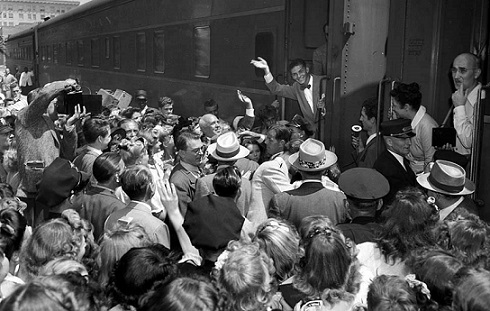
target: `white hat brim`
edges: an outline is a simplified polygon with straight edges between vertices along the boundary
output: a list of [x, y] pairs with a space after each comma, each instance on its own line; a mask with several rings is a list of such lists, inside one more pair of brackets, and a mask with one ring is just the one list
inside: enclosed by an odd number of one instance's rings
[[453, 193], [437, 188], [436, 188], [429, 183], [428, 178], [430, 174], [431, 173], [423, 173], [417, 177], [417, 182], [424, 188], [435, 192], [453, 196], [460, 196], [472, 194], [475, 191], [473, 183], [468, 179], [466, 178], [465, 184], [463, 190], [457, 193]]
[[288, 158], [289, 163], [297, 169], [301, 171], [312, 172], [324, 170], [338, 162], [337, 161], [338, 159], [335, 153], [329, 151], [325, 151], [325, 162], [323, 165], [316, 168], [306, 168], [300, 165], [299, 162], [299, 152], [297, 152], [292, 155]]
[[250, 152], [246, 147], [240, 145], [239, 147], [240, 147], [238, 154], [230, 158], [224, 158], [218, 155], [217, 156], [216, 149], [217, 145], [218, 144], [214, 143], [209, 145], [207, 149], [209, 154], [215, 159], [219, 161], [221, 161], [228, 162], [237, 160], [248, 156]]

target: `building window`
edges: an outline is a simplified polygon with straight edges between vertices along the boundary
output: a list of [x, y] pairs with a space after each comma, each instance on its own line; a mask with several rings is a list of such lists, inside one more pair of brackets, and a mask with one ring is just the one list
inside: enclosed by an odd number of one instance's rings
[[99, 67], [100, 65], [100, 54], [99, 39], [97, 38], [91, 40], [91, 57], [92, 67]]
[[116, 69], [120, 69], [121, 67], [121, 63], [120, 44], [120, 37], [113, 37], [113, 50], [114, 68]]
[[137, 33], [136, 36], [136, 56], [137, 70], [140, 71], [145, 71], [146, 69], [146, 34], [144, 33]]
[[54, 44], [56, 45], [53, 45], [53, 62], [54, 64], [58, 64], [59, 60], [59, 49], [58, 45]]
[[32, 15], [34, 20], [36, 20], [37, 16], [38, 15], [34, 14]]
[[13, 13], [8, 13], [8, 17], [11, 18], [13, 18]]
[[195, 77], [204, 78], [209, 78], [210, 74], [210, 26], [200, 26], [194, 28], [194, 61]]
[[84, 47], [83, 40], [78, 40], [77, 43], [77, 54], [78, 58], [77, 61], [79, 66], [83, 66], [84, 64]]
[[29, 12], [27, 16], [30, 21], [32, 18], [32, 16]]
[[[269, 66], [274, 73], [274, 62], [273, 64], [274, 56], [274, 36], [272, 32], [258, 32], [255, 37], [255, 60], [257, 57], [261, 57], [267, 60]], [[255, 73], [257, 77], [263, 77], [264, 73], [262, 69], [255, 68]]]
[[52, 61], [51, 46], [49, 45], [47, 45], [46, 48], [47, 61], [50, 62]]
[[158, 73], [164, 73], [165, 69], [165, 52], [164, 35], [163, 31], [159, 31], [161, 32], [155, 32], [154, 37], [154, 44], [153, 48], [154, 54], [154, 71]]
[[45, 14], [41, 14], [40, 17], [42, 19], [44, 19], [45, 18]]
[[24, 14], [23, 13], [19, 13], [19, 19], [24, 19]]

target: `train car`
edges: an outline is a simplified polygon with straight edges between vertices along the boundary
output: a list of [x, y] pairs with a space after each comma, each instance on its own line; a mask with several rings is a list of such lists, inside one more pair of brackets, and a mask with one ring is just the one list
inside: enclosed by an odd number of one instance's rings
[[[257, 110], [276, 99], [265, 87], [263, 73], [250, 65], [250, 60], [259, 56], [267, 60], [275, 77], [282, 83], [293, 82], [286, 67], [292, 59], [303, 58], [311, 65], [313, 51], [325, 42], [322, 30], [325, 23], [329, 24], [329, 38], [327, 48], [327, 73], [321, 93], [326, 95], [326, 115], [321, 122], [320, 137], [328, 146], [335, 146], [341, 168], [345, 169], [352, 166], [350, 138], [352, 125], [358, 123], [361, 103], [368, 97], [376, 96], [380, 98], [381, 116], [387, 117], [390, 104], [388, 93], [394, 81], [417, 82], [422, 86], [423, 104], [440, 125], [450, 106], [448, 100], [453, 89], [449, 71], [453, 57], [462, 52], [474, 52], [483, 57], [482, 82], [486, 83], [488, 64], [488, 0], [457, 1], [453, 0], [201, 0], [94, 0], [88, 3], [9, 38], [6, 44], [11, 56], [7, 59], [8, 66], [29, 64], [35, 68], [40, 85], [55, 80], [71, 77], [79, 79], [85, 92], [95, 92], [100, 89], [122, 89], [132, 94], [139, 89], [147, 90], [151, 107], [156, 105], [159, 96], [169, 96], [175, 100], [175, 112], [186, 117], [203, 114], [203, 103], [212, 97], [219, 105], [221, 117], [228, 120], [244, 112], [236, 96], [236, 90], [240, 89], [253, 100]], [[278, 98], [281, 102], [282, 117], [289, 119], [300, 111], [295, 101]], [[490, 159], [483, 151], [479, 174], [485, 177], [490, 169]], [[490, 131], [485, 123], [481, 142], [486, 142]], [[490, 195], [490, 191], [480, 190], [481, 196]]]

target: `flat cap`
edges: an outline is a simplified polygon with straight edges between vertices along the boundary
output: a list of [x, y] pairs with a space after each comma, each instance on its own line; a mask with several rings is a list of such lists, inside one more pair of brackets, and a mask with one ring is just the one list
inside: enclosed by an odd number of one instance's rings
[[380, 173], [374, 169], [368, 168], [352, 168], [342, 173], [339, 178], [338, 184], [340, 189], [344, 192], [346, 196], [361, 200], [373, 200], [381, 198], [388, 194], [390, 187], [387, 179]]
[[136, 94], [136, 98], [144, 100], [148, 99], [147, 98], [147, 92], [144, 90], [137, 90]]

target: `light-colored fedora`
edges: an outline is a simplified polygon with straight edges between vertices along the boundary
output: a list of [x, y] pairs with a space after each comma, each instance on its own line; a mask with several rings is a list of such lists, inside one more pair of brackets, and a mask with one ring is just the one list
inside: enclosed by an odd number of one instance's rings
[[467, 179], [465, 170], [457, 164], [446, 160], [436, 160], [430, 172], [422, 174], [417, 177], [417, 182], [423, 187], [429, 190], [448, 195], [458, 195], [458, 196], [471, 194], [475, 191], [475, 187], [474, 183]]
[[301, 144], [297, 153], [295, 153], [289, 157], [289, 162], [296, 168], [301, 171], [306, 171], [313, 172], [323, 170], [331, 166], [337, 162], [338, 158], [333, 152], [325, 150], [324, 144], [320, 141], [315, 139], [309, 138]]
[[219, 161], [234, 161], [239, 159], [244, 158], [248, 155], [250, 151], [245, 147], [240, 145], [237, 137], [235, 133], [230, 131], [222, 134], [218, 137], [216, 143], [210, 144], [207, 149], [210, 155], [214, 158]]

